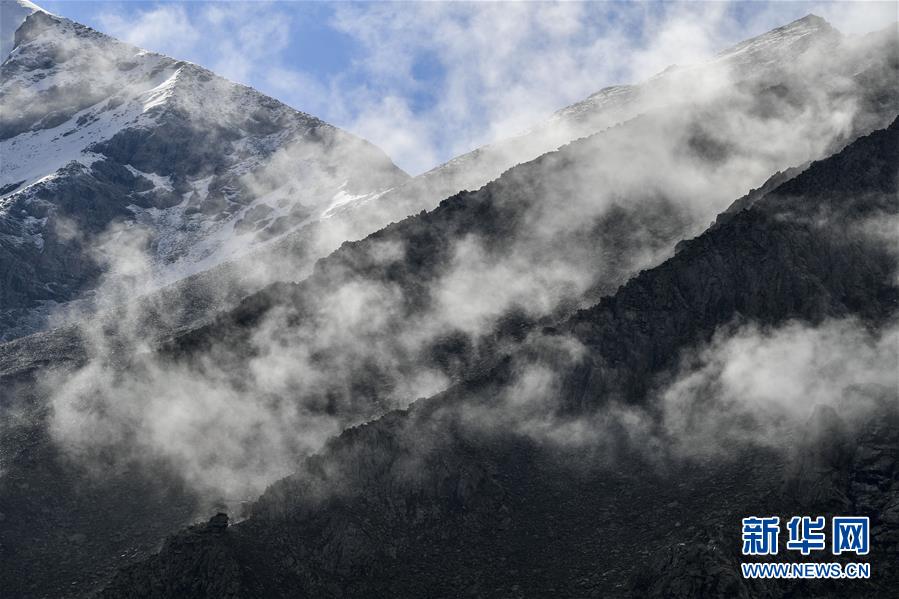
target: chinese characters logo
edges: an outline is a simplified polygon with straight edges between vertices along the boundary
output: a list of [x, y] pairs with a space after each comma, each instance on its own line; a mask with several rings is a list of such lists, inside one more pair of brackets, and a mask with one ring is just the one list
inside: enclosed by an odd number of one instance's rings
[[[868, 517], [832, 517], [830, 552], [834, 555], [849, 553], [857, 555], [868, 555], [870, 548], [870, 529]], [[753, 516], [742, 519], [742, 555], [777, 555], [780, 530], [780, 518], [776, 516], [762, 517]], [[826, 535], [826, 520], [824, 516], [794, 516], [786, 523], [787, 535], [786, 550], [798, 551], [804, 556], [808, 556], [814, 551], [822, 551], [827, 548]]]

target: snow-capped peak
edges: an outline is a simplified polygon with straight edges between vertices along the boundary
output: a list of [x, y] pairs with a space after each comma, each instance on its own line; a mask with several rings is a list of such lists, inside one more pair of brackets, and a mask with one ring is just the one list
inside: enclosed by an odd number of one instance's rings
[[797, 44], [806, 44], [822, 36], [840, 36], [839, 32], [835, 29], [823, 18], [813, 14], [809, 14], [804, 17], [755, 37], [751, 38], [719, 53], [716, 58], [720, 60], [753, 60], [761, 54], [767, 54], [769, 59], [775, 59], [778, 52], [794, 51]]
[[[48, 309], [41, 302], [65, 303], [91, 288], [92, 280], [80, 274], [107, 267], [97, 256], [117, 254], [106, 246], [105, 230], [123, 225], [146, 234], [147, 290], [211, 268], [294, 233], [349, 205], [404, 182], [408, 177], [377, 148], [310, 115], [295, 110], [251, 88], [226, 80], [195, 64], [142, 50], [75, 22], [12, 0], [0, 0], [17, 25], [12, 37], [14, 46], [0, 67], [0, 254], [20, 264], [49, 264], [45, 256], [67, 255], [38, 274], [22, 274], [23, 304], [0, 308], [0, 330], [5, 322], [24, 332]], [[74, 277], [57, 271], [58, 265], [78, 264]], [[79, 234], [58, 236], [59, 224], [72, 225]]]
[[27, 17], [35, 12], [47, 12], [35, 4], [27, 0], [0, 0], [0, 62], [4, 61], [14, 47], [15, 43], [15, 32], [20, 27]]

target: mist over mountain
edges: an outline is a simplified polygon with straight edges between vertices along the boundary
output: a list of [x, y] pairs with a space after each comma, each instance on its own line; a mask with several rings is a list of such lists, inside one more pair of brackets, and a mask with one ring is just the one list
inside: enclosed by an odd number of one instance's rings
[[[735, 533], [727, 528], [750, 504], [784, 514], [795, 508], [828, 514], [850, 506], [870, 514], [878, 526], [878, 577], [863, 588], [865, 596], [890, 596], [895, 584], [896, 521], [889, 507], [895, 503], [897, 388], [893, 370], [896, 357], [896, 253], [869, 230], [879, 220], [897, 221], [898, 119], [777, 188], [720, 226], [690, 241], [675, 257], [633, 279], [615, 294], [553, 327], [531, 333], [524, 347], [444, 393], [346, 432], [259, 498], [249, 519], [224, 530], [211, 521], [172, 537], [159, 555], [121, 573], [102, 596], [396, 596], [581, 596], [611, 592], [627, 579], [635, 596], [747, 596], [840, 595], [844, 590], [824, 584], [757, 584], [736, 579]], [[680, 405], [674, 391], [697, 365], [692, 359], [676, 364], [692, 347], [711, 342], [723, 347], [755, 336], [762, 345], [806, 335], [822, 335], [817, 352], [887, 354], [864, 364], [874, 371], [825, 375], [836, 388], [831, 405], [798, 395], [799, 409], [786, 415], [748, 408], [738, 425], [745, 436], [729, 442], [725, 454], [701, 460], [703, 437], [676, 424], [751, 406], [727, 404], [726, 386], [714, 385], [698, 405]], [[795, 440], [788, 447], [755, 442], [754, 428], [774, 425]], [[642, 527], [638, 538], [628, 538], [627, 527], [661, 509], [650, 518], [655, 528]], [[671, 530], [683, 526], [693, 545], [685, 550]], [[634, 553], [658, 570], [639, 573]], [[801, 373], [823, 375], [796, 357]], [[678, 444], [687, 444], [697, 453], [678, 454]], [[711, 436], [735, 432], [714, 426]], [[768, 396], [774, 410], [787, 407]], [[708, 487], [728, 492], [708, 496]]]
[[18, 597], [571, 596], [847, 596], [839, 583], [745, 580], [739, 575], [739, 520], [749, 512], [867, 515], [874, 525], [873, 578], [850, 588], [861, 596], [888, 596], [897, 583], [897, 347], [897, 139], [899, 40], [895, 27], [848, 37], [814, 14], [747, 40], [698, 65], [672, 67], [642, 83], [606, 88], [513, 138], [495, 142], [411, 179], [370, 143], [191, 63], [147, 52], [24, 2], [4, 0], [0, 76], [0, 395], [0, 586]]
[[[895, 503], [897, 389], [892, 368], [896, 357], [896, 253], [868, 230], [879, 219], [895, 221], [899, 147], [899, 120], [812, 167], [721, 225], [688, 243], [678, 255], [633, 279], [613, 295], [553, 328], [533, 332], [524, 348], [442, 394], [342, 434], [292, 476], [272, 486], [253, 507], [250, 519], [226, 529], [211, 521], [170, 538], [160, 554], [120, 574], [102, 597], [371, 595], [376, 596], [582, 596], [623, 593], [620, 580], [628, 580], [634, 596], [828, 596], [845, 592], [834, 584], [755, 584], [737, 579], [732, 523], [749, 504], [784, 514], [796, 509], [828, 514], [850, 506], [870, 514], [877, 524], [879, 577], [864, 586], [864, 596], [890, 596], [895, 584], [896, 521], [887, 507]], [[713, 339], [722, 346], [753, 337], [770, 344], [808, 334], [823, 335], [821, 350], [847, 356], [858, 351], [888, 354], [865, 365], [876, 372], [827, 374], [837, 388], [832, 405], [800, 396], [796, 412], [773, 422], [794, 440], [788, 446], [756, 444], [752, 431], [780, 414], [751, 409], [739, 425], [746, 435], [709, 460], [697, 445], [707, 439], [676, 423], [743, 407], [727, 405], [727, 394], [711, 390], [698, 405], [679, 405], [672, 393], [697, 365], [691, 358], [678, 373], [677, 356]], [[674, 530], [683, 526], [692, 544], [672, 542]], [[641, 573], [631, 556], [638, 553], [651, 568]], [[688, 444], [696, 453], [678, 454], [678, 443]], [[767, 398], [775, 411], [788, 407], [773, 397]], [[576, 344], [577, 351], [558, 352], [560, 344]], [[653, 528], [635, 524], [649, 515]], [[629, 537], [627, 527], [640, 529], [639, 538]], [[716, 426], [708, 434], [731, 433]]]
[[312, 222], [343, 203], [385, 190], [408, 177], [371, 145], [309, 115], [300, 113], [251, 89], [231, 83], [198, 66], [134, 48], [79, 24], [36, 10], [15, 32], [15, 48], [2, 64], [0, 139], [4, 158], [0, 182], [2, 191], [4, 288], [2, 299], [4, 337], [14, 337], [38, 328], [53, 308], [94, 290], [102, 277], [128, 279], [138, 273], [145, 279], [139, 287], [132, 282], [130, 291], [145, 292], [234, 258]]

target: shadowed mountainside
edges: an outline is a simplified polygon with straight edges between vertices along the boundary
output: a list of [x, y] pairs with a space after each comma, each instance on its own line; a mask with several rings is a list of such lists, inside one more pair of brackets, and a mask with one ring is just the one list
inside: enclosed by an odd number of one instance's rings
[[[690, 242], [665, 264], [641, 274], [608, 299], [528, 341], [533, 351], [520, 351], [442, 394], [342, 434], [292, 476], [272, 486], [254, 506], [251, 519], [228, 528], [199, 525], [170, 539], [160, 554], [119, 574], [102, 597], [263, 597], [363, 595], [373, 597], [467, 596], [772, 596], [891, 596], [896, 580], [897, 532], [897, 388], [875, 390], [873, 407], [854, 416], [820, 409], [794, 431], [793, 453], [768, 448], [737, 448], [727, 459], [657, 462], [623, 435], [599, 445], [601, 451], [545, 444], [500, 420], [479, 427], [480, 418], [520, 376], [523, 363], [558, 363], [558, 352], [540, 351], [540, 344], [567, 331], [587, 347], [549, 400], [549, 414], [597, 414], [620, 398], [634, 405], [651, 401], [651, 385], [673, 368], [676, 356], [735, 321], [774, 327], [797, 321], [813, 327], [828, 319], [853, 317], [870, 330], [886, 330], [899, 305], [895, 284], [896, 254], [882, 240], [865, 233], [872, 222], [896, 222], [899, 119], [887, 129], [862, 138]], [[848, 509], [872, 517], [872, 580], [861, 582], [750, 582], [738, 576], [739, 518], [748, 513], [839, 513]], [[862, 395], [847, 395], [850, 405]]]

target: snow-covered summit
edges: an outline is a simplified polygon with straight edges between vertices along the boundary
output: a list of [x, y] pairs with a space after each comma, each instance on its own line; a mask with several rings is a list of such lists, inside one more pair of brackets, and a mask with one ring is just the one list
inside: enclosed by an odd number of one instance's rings
[[36, 12], [50, 13], [37, 5], [27, 0], [0, 0], [0, 63], [4, 61], [15, 46], [15, 35], [17, 30], [22, 24], [28, 16]]
[[673, 65], [640, 84], [610, 86], [595, 93], [584, 100], [557, 111], [550, 119], [550, 123], [597, 122], [600, 128], [647, 110], [653, 106], [675, 100], [691, 90], [698, 93], [700, 85], [714, 79], [720, 82], [742, 81], [748, 78], [771, 75], [765, 71], [778, 66], [780, 60], [789, 55], [794, 61], [816, 44], [831, 45], [838, 43], [842, 35], [823, 18], [811, 14], [795, 21], [739, 43], [721, 51], [711, 59], [697, 64], [683, 66]]
[[823, 39], [834, 40], [842, 35], [824, 19], [814, 14], [810, 14], [802, 18], [740, 43], [719, 53], [715, 58], [719, 61], [729, 61], [733, 63], [742, 63], [753, 62], [757, 64], [769, 64], [789, 55], [796, 56]]
[[47, 12], [28, 0], [0, 0], [0, 62], [4, 61], [15, 45], [15, 32], [30, 14], [40, 11]]

